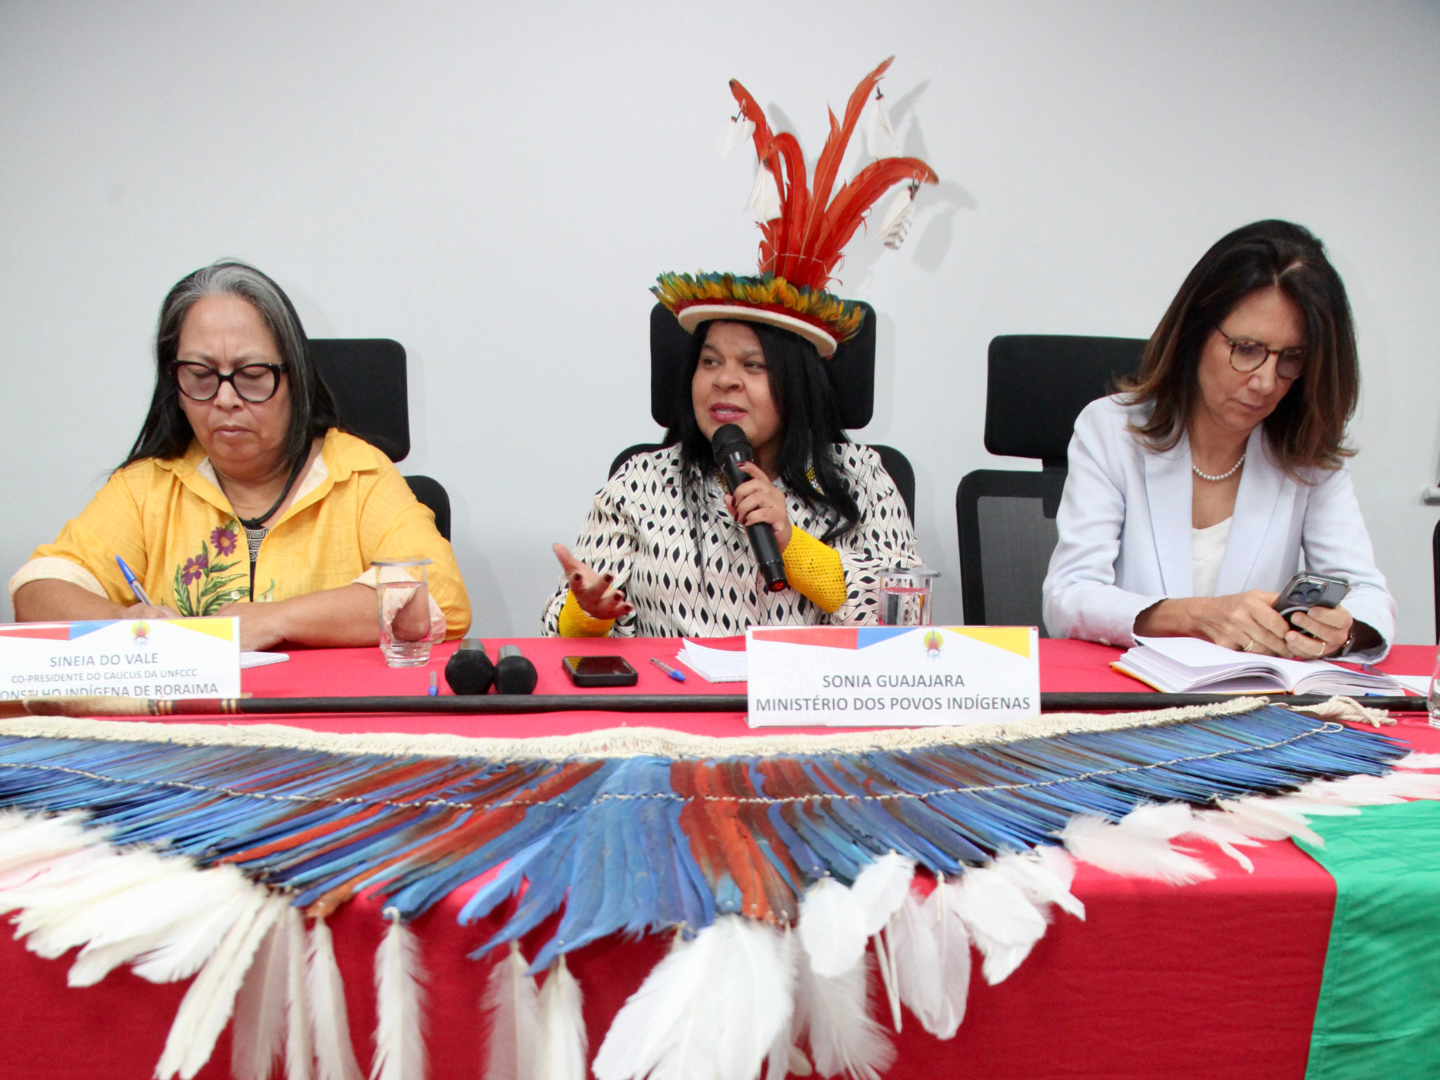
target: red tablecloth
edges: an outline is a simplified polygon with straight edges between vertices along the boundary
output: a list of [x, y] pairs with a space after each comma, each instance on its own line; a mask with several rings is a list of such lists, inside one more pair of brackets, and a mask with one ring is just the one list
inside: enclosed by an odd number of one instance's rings
[[[1016, 973], [996, 988], [984, 984], [977, 965], [967, 1015], [956, 1038], [943, 1043], [924, 1033], [908, 1014], [890, 1077], [899, 1080], [947, 1074], [1002, 1078], [1105, 1077], [1303, 1078], [1334, 900], [1333, 879], [1288, 842], [1255, 848], [1253, 875], [1206, 851], [1217, 878], [1185, 889], [1121, 879], [1081, 866], [1073, 888], [1089, 913], [1084, 923], [1063, 914]], [[154, 986], [121, 969], [91, 989], [69, 989], [65, 981], [69, 959], [44, 961], [8, 939], [0, 947], [0, 1078], [150, 1078], [186, 984]], [[435, 1080], [479, 1076], [484, 1032], [479, 1004], [489, 966], [465, 958], [497, 924], [460, 928], [454, 918], [465, 897], [456, 894], [416, 923], [429, 976], [428, 1040]], [[306, 717], [304, 726], [331, 731], [420, 730], [484, 736], [560, 734], [628, 723], [719, 735], [747, 733], [740, 714], [570, 714], [523, 717]], [[294, 651], [290, 663], [245, 672], [244, 688], [259, 695], [424, 694], [430, 669], [385, 669], [376, 650]], [[571, 955], [571, 966], [582, 985], [593, 1052], [619, 1007], [664, 952], [665, 941], [605, 941]], [[332, 918], [357, 1052], [366, 1066], [374, 1029], [373, 956], [383, 928], [377, 903], [361, 898]], [[742, 687], [711, 687], [695, 676], [682, 688], [647, 662], [649, 655], [672, 659], [678, 642], [520, 642], [540, 670], [539, 693], [569, 690], [558, 663], [561, 654], [623, 652], [640, 672], [639, 692], [708, 692]], [[1145, 706], [1143, 687], [1105, 666], [1119, 651], [1087, 643], [1042, 641], [1042, 690], [1137, 690], [1136, 709]], [[1399, 673], [1429, 673], [1435, 650], [1418, 646], [1397, 648], [1382, 668]], [[1419, 749], [1440, 753], [1440, 735], [1413, 714], [1396, 731]], [[201, 1077], [228, 1077], [228, 1032]], [[434, 667], [440, 668], [453, 645], [437, 651]]]

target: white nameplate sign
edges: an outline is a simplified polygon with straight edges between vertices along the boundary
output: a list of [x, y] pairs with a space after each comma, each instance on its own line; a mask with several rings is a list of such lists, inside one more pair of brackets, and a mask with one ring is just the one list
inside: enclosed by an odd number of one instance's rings
[[934, 626], [915, 628], [751, 628], [747, 633], [749, 726], [894, 726], [993, 723], [1039, 714], [1038, 631], [1032, 627], [964, 627]]
[[66, 695], [102, 695], [159, 699], [240, 697], [240, 644], [237, 617], [202, 617], [198, 618], [31, 623], [0, 625], [0, 699]]

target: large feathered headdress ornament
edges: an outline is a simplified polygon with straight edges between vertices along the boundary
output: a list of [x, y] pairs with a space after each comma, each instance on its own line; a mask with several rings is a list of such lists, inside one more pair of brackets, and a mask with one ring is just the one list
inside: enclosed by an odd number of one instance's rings
[[[735, 79], [729, 83], [740, 110], [722, 135], [722, 153], [752, 135], [761, 168], [749, 202], [762, 231], [758, 275], [665, 273], [651, 290], [689, 332], [706, 320], [721, 318], [769, 323], [798, 334], [814, 344], [821, 356], [833, 356], [838, 344], [858, 333], [864, 311], [826, 291], [846, 245], [876, 201], [896, 184], [909, 184], [887, 213], [882, 228], [889, 246], [898, 247], [906, 230], [920, 183], [937, 183], [937, 174], [920, 159], [896, 156], [893, 135], [876, 87], [893, 60], [891, 56], [865, 77], [849, 97], [843, 123], [830, 111], [830, 132], [809, 185], [803, 154], [795, 135], [772, 132], [756, 99]], [[869, 142], [874, 160], [835, 192], [835, 183], [848, 143], [873, 90], [877, 95]]]

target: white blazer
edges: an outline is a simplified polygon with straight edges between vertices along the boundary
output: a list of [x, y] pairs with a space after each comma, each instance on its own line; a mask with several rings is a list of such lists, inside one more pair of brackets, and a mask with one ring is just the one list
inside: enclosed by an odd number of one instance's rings
[[[1129, 430], [1129, 421], [1148, 417], [1150, 405], [1128, 406], [1113, 397], [1095, 400], [1079, 415], [1068, 451], [1069, 470], [1057, 519], [1059, 538], [1043, 587], [1043, 615], [1051, 636], [1081, 638], [1118, 646], [1134, 645], [1133, 622], [1142, 611], [1164, 598], [1192, 596], [1192, 464], [1187, 436], [1165, 454], [1149, 451]], [[1227, 595], [1254, 589], [1279, 591], [1301, 565], [1313, 572], [1340, 576], [1352, 584], [1343, 605], [1358, 620], [1374, 628], [1385, 641], [1382, 647], [1352, 656], [1369, 662], [1384, 657], [1394, 637], [1395, 604], [1375, 563], [1372, 545], [1356, 500], [1349, 468], [1302, 470], [1307, 484], [1289, 478], [1270, 456], [1260, 424], [1251, 434], [1215, 595]]]

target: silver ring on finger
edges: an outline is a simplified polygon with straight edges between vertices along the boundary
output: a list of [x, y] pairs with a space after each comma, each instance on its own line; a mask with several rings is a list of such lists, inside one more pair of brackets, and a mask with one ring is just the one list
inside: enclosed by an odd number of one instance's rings
[[1248, 653], [1252, 651], [1255, 645], [1255, 642], [1253, 638], [1248, 638], [1246, 644], [1241, 651]]

